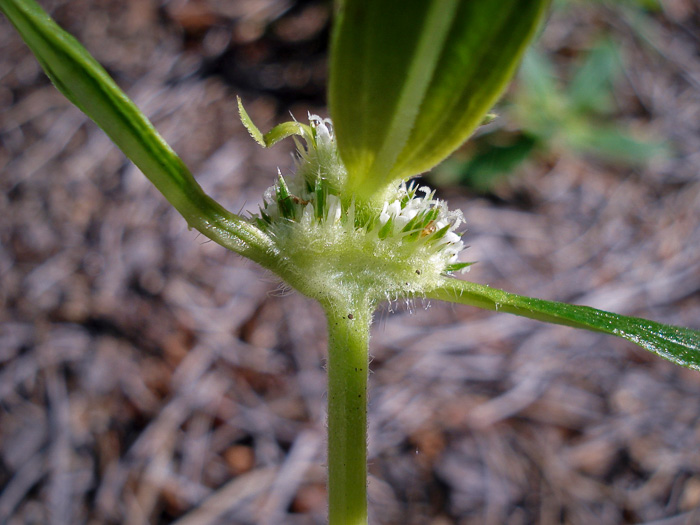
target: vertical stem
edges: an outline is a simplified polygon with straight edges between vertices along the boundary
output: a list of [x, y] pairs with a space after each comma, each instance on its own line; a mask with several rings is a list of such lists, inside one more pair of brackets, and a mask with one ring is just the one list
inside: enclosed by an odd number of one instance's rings
[[345, 306], [344, 302], [324, 305], [328, 321], [329, 343], [328, 370], [328, 469], [329, 525], [367, 525], [367, 399], [369, 330], [373, 310], [369, 301], [362, 299]]

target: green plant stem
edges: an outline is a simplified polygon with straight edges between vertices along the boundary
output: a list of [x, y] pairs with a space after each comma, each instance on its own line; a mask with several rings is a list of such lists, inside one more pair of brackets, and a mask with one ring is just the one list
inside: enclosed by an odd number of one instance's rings
[[22, 36], [55, 86], [74, 104], [104, 130], [112, 140], [136, 165], [186, 220], [188, 225], [225, 247], [254, 260], [267, 268], [274, 268], [278, 255], [272, 241], [255, 226], [225, 209], [206, 194], [185, 165], [158, 133], [152, 124], [119, 87], [104, 69], [83, 47], [76, 39], [59, 27], [34, 0], [0, 0], [0, 11], [4, 13]]
[[362, 299], [325, 305], [328, 322], [329, 345], [328, 366], [328, 469], [329, 525], [358, 525], [367, 523], [367, 397], [369, 332], [373, 308], [368, 299]]

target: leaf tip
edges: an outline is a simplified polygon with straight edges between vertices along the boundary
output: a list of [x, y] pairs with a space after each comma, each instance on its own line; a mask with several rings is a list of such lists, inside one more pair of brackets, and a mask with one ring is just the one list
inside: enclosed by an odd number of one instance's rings
[[240, 118], [242, 123], [250, 135], [259, 145], [263, 147], [267, 147], [267, 144], [262, 133], [252, 121], [252, 120], [246, 111], [241, 100], [240, 96], [237, 96], [237, 101], [239, 113]]

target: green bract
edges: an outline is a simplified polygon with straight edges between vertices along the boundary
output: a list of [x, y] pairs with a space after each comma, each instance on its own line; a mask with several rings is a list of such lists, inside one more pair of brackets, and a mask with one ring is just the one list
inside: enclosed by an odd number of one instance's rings
[[435, 166], [461, 145], [482, 121], [513, 74], [521, 55], [543, 17], [548, 1], [538, 0], [468, 1], [448, 0], [413, 1], [397, 0], [348, 0], [343, 2], [333, 34], [329, 94], [330, 111], [336, 128], [340, 153], [349, 173], [348, 188], [359, 199], [372, 201], [376, 194]]

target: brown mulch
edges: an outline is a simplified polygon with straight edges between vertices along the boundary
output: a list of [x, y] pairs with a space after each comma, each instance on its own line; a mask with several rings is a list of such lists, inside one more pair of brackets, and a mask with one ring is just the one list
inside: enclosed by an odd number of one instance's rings
[[[306, 524], [324, 523], [325, 322], [314, 302], [286, 290], [273, 276], [193, 232], [107, 138], [54, 90], [5, 19], [0, 17], [0, 374], [0, 524]], [[459, 306], [419, 302], [385, 305], [377, 314], [373, 336], [369, 441], [372, 524], [700, 524], [700, 373], [676, 367], [622, 340]], [[693, 0], [666, 0], [643, 35], [609, 3], [593, 7], [582, 3], [552, 17], [541, 41], [564, 71], [601, 33], [610, 34], [624, 50], [625, 72], [615, 91], [619, 122], [669, 141], [673, 153], [642, 168], [609, 165], [559, 150], [483, 197], [458, 187], [439, 190], [467, 216], [468, 259], [480, 261], [466, 277], [518, 293], [588, 305], [700, 329], [700, 9]], [[261, 151], [238, 122], [234, 95], [243, 94], [254, 120], [266, 128], [292, 114], [323, 113], [328, 8], [321, 2], [190, 0], [41, 0], [62, 25], [78, 37], [129, 93], [193, 170], [206, 190], [232, 211], [255, 210], [278, 167], [289, 171], [291, 143]]]

